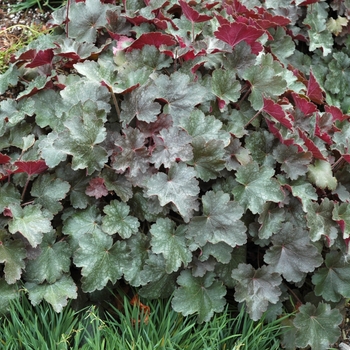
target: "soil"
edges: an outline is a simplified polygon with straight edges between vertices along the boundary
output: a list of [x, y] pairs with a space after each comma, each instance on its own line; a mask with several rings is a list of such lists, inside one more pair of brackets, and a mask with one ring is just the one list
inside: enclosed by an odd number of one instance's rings
[[[45, 24], [50, 18], [51, 11], [47, 9], [43, 8], [43, 10], [34, 7], [27, 10], [13, 13], [11, 11], [11, 6], [21, 2], [21, 0], [0, 0], [0, 50], [6, 50], [13, 45], [19, 42], [19, 40], [25, 41], [28, 31], [26, 30], [26, 26], [34, 26], [39, 29], [39, 28], [46, 29]], [[341, 326], [341, 336], [336, 344], [332, 345], [334, 349], [345, 350], [350, 350], [350, 303], [345, 310], [345, 315], [344, 320]], [[0, 95], [0, 101], [8, 98], [12, 98], [19, 93], [18, 87], [14, 87], [6, 92], [2, 95]]]
[[[51, 12], [47, 10], [41, 10], [38, 8], [32, 8], [25, 10], [15, 12], [11, 6], [17, 4], [22, 1], [14, 0], [0, 0], [0, 51], [6, 52], [5, 57], [6, 61], [10, 59], [12, 52], [8, 48], [15, 47], [19, 47], [20, 44], [26, 42], [32, 33], [28, 28], [29, 27], [33, 28], [38, 32], [45, 31], [46, 29], [45, 23], [50, 19]], [[19, 93], [18, 86], [10, 89], [0, 96], [0, 102], [8, 98], [14, 98]], [[4, 67], [0, 67], [0, 73], [2, 73]]]
[[19, 0], [0, 0], [0, 46], [1, 50], [5, 50], [18, 41], [18, 39], [25, 37], [26, 33], [26, 26], [34, 26], [39, 28], [45, 25], [50, 16], [50, 11], [44, 12], [37, 8], [31, 8], [25, 11], [13, 12], [11, 6], [17, 4]]

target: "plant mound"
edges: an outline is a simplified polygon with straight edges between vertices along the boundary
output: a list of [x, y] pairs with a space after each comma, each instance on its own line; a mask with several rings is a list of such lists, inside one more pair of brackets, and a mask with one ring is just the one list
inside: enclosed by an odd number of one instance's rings
[[271, 319], [282, 314], [285, 303], [291, 300], [297, 312], [283, 346], [289, 348], [310, 346], [319, 350], [325, 349], [339, 337], [342, 318], [338, 308], [344, 298], [350, 298], [349, 238], [350, 234], [350, 166], [349, 137], [350, 80], [346, 71], [350, 65], [349, 3], [337, 1], [234, 1], [132, 0], [116, 6], [113, 1], [72, 1], [54, 13], [51, 22], [54, 32], [40, 37], [18, 52], [7, 71], [0, 78], [0, 94], [12, 86], [21, 86], [21, 93], [0, 103], [0, 250], [1, 274], [0, 285], [1, 305], [5, 310], [7, 301], [17, 296], [17, 290], [23, 283], [34, 306], [44, 299], [58, 312], [80, 293], [95, 293], [122, 280], [139, 289], [140, 295], [147, 298], [172, 297], [172, 307], [185, 315], [197, 314], [199, 322], [207, 321], [225, 307], [227, 288], [238, 303], [245, 303], [251, 319], [258, 320], [266, 311]]

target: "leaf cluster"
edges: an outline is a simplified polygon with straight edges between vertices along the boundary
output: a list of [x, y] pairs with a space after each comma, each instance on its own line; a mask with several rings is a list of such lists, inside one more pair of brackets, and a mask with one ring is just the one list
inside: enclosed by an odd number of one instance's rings
[[126, 1], [117, 5], [112, 1], [87, 0], [70, 2], [52, 14], [52, 33], [40, 37], [17, 53], [8, 69], [0, 78], [0, 94], [13, 85], [22, 89], [17, 97], [0, 102], [0, 258], [1, 268], [0, 293], [3, 303], [15, 297], [19, 282], [23, 282], [34, 306], [44, 299], [60, 312], [68, 300], [84, 293], [91, 295], [122, 280], [139, 289], [141, 295], [151, 299], [173, 295], [172, 307], [185, 315], [196, 314], [200, 323], [206, 321], [225, 308], [225, 295], [245, 304], [251, 319], [258, 320], [266, 311], [275, 319], [291, 302], [299, 312], [291, 322], [291, 334], [285, 338], [285, 347], [325, 349], [338, 338], [341, 315], [338, 309], [342, 299], [349, 298], [350, 172], [348, 96], [346, 69], [349, 62], [348, 5], [337, 1], [203, 1]]

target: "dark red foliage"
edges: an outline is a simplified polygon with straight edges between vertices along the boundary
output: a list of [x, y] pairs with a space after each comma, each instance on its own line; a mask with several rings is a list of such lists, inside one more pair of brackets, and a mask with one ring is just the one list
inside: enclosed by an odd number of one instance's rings
[[195, 10], [184, 1], [182, 0], [179, 1], [179, 2], [182, 9], [183, 13], [186, 18], [192, 22], [196, 23], [201, 22], [207, 21], [213, 18], [210, 16], [205, 15], [201, 15], [200, 13]]
[[13, 164], [18, 168], [13, 172], [16, 173], [26, 173], [29, 175], [39, 174], [42, 173], [48, 169], [48, 167], [45, 162], [44, 160], [39, 160], [35, 161], [17, 161]]

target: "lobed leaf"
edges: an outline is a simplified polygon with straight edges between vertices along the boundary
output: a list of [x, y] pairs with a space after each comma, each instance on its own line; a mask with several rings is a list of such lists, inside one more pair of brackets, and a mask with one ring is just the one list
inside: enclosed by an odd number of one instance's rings
[[86, 195], [95, 197], [97, 199], [108, 195], [108, 191], [104, 184], [104, 180], [105, 179], [97, 177], [99, 178], [94, 178], [90, 180], [89, 185], [86, 189], [85, 191]]
[[139, 221], [134, 217], [129, 215], [130, 208], [127, 204], [120, 202], [116, 200], [112, 200], [109, 205], [106, 205], [103, 210], [106, 215], [102, 219], [102, 228], [107, 234], [112, 235], [117, 233], [123, 238], [129, 238], [133, 234], [137, 232], [140, 225]]
[[81, 237], [79, 241], [79, 248], [74, 252], [73, 261], [77, 267], [82, 267], [82, 290], [87, 293], [103, 289], [110, 280], [113, 284], [122, 277], [124, 270], [128, 265], [128, 253], [125, 241], [118, 241], [113, 244], [113, 239], [102, 231], [96, 231], [92, 234], [86, 234]]
[[145, 173], [149, 166], [149, 153], [145, 145], [145, 135], [137, 129], [134, 129], [129, 127], [129, 128], [124, 129], [124, 135], [118, 135], [115, 140], [115, 145], [119, 147], [119, 150], [116, 150], [113, 160], [112, 167], [119, 172], [124, 172], [128, 169], [128, 173], [133, 177], [135, 177], [141, 173]]
[[154, 163], [155, 167], [159, 169], [162, 164], [166, 168], [170, 168], [171, 164], [178, 160], [184, 161], [188, 161], [192, 159], [193, 155], [192, 148], [190, 144], [192, 139], [185, 131], [176, 127], [172, 127], [168, 129], [163, 129], [153, 138], [154, 144], [154, 148], [151, 155], [150, 162]]
[[[94, 114], [81, 111], [82, 115], [79, 117], [71, 118], [65, 121], [66, 132], [60, 134], [59, 138], [54, 141], [54, 147], [62, 152], [69, 154], [73, 156], [72, 163], [72, 170], [87, 169], [88, 174], [92, 174], [96, 170], [101, 170], [103, 166], [107, 161], [108, 157], [105, 148], [100, 145], [98, 145], [106, 139], [106, 129], [104, 126], [104, 122]], [[95, 103], [95, 112], [98, 107]]]
[[262, 45], [256, 40], [260, 37], [266, 32], [261, 29], [256, 28], [253, 26], [248, 26], [247, 24], [239, 22], [232, 22], [234, 23], [225, 24], [221, 25], [218, 29], [214, 34], [217, 38], [227, 43], [233, 47], [242, 41], [245, 41], [251, 48], [253, 53], [258, 54], [262, 49]]
[[197, 177], [201, 179], [206, 182], [210, 180], [218, 177], [220, 171], [224, 169], [225, 165], [225, 154], [224, 145], [221, 140], [211, 140], [207, 141], [202, 137], [198, 137], [192, 141], [193, 153], [193, 159], [192, 159], [186, 163], [193, 166], [197, 174]]
[[170, 273], [178, 271], [182, 264], [186, 267], [192, 259], [192, 253], [189, 249], [186, 243], [186, 226], [182, 225], [177, 227], [173, 221], [167, 218], [160, 218], [151, 226], [150, 231], [152, 237], [151, 240], [152, 251], [157, 254], [163, 254], [165, 261], [165, 271], [170, 274]]
[[198, 208], [197, 197], [199, 191], [198, 182], [195, 178], [195, 172], [193, 168], [187, 166], [183, 163], [174, 163], [169, 170], [167, 175], [160, 172], [151, 176], [146, 185], [146, 193], [145, 191], [146, 197], [157, 196], [161, 205], [163, 206], [169, 203], [173, 203], [176, 207], [186, 223], [188, 222], [192, 216], [193, 211]]
[[259, 229], [258, 234], [260, 239], [267, 239], [271, 237], [271, 235], [278, 233], [282, 229], [282, 225], [285, 221], [285, 211], [281, 208], [277, 207], [273, 203], [269, 202], [264, 206], [263, 212], [259, 216], [258, 221], [261, 225]]
[[274, 149], [273, 154], [274, 158], [281, 164], [281, 169], [286, 173], [288, 178], [292, 180], [296, 180], [300, 176], [304, 175], [309, 171], [308, 166], [312, 160], [312, 156], [311, 152], [298, 152], [298, 148], [295, 146], [288, 146], [281, 144]]
[[230, 134], [223, 130], [223, 123], [212, 115], [205, 115], [202, 111], [198, 109], [194, 109], [189, 116], [183, 117], [180, 121], [179, 126], [187, 131], [188, 134], [192, 136], [193, 139], [201, 137], [207, 142], [211, 140], [222, 140], [225, 146], [229, 145], [230, 139]]
[[146, 263], [142, 272], [150, 281], [149, 283], [142, 287], [139, 291], [140, 296], [152, 299], [163, 298], [167, 298], [171, 296], [174, 291], [176, 287], [176, 280], [177, 274], [175, 273], [170, 274], [166, 273], [165, 268], [165, 260], [163, 255], [158, 255], [151, 253], [149, 257], [146, 261]]
[[224, 242], [233, 248], [239, 245], [245, 244], [247, 239], [246, 232], [246, 227], [240, 219], [243, 213], [242, 207], [236, 202], [230, 201], [230, 197], [228, 194], [221, 191], [216, 192], [212, 191], [208, 191], [202, 198], [203, 212], [203, 216], [196, 216], [192, 218], [188, 226], [188, 231], [187, 236], [195, 241], [200, 247], [204, 247], [207, 242], [214, 244]]
[[313, 183], [317, 186], [323, 189], [328, 188], [333, 191], [337, 186], [337, 179], [333, 176], [331, 166], [327, 161], [319, 159], [315, 159], [314, 165], [309, 165], [308, 168], [308, 177], [312, 183]]
[[190, 271], [183, 270], [177, 280], [180, 287], [175, 290], [173, 299], [172, 300], [172, 306], [175, 311], [180, 312], [185, 316], [193, 314], [197, 314], [197, 319], [199, 323], [205, 322], [209, 321], [215, 312], [220, 312], [223, 310], [225, 303], [224, 295], [226, 294], [226, 289], [221, 283], [215, 280], [215, 274], [211, 272], [207, 273], [204, 277], [193, 277]]
[[310, 243], [307, 232], [299, 228], [295, 228], [290, 222], [286, 222], [278, 233], [271, 237], [272, 246], [269, 248], [264, 256], [264, 261], [268, 264], [271, 270], [280, 274], [289, 282], [300, 282], [306, 275], [306, 273], [314, 271], [316, 267], [320, 266], [323, 262], [322, 257], [315, 246]]
[[264, 105], [264, 98], [267, 97], [279, 96], [279, 95], [283, 94], [287, 86], [287, 84], [283, 77], [278, 74], [276, 67], [272, 63], [270, 59], [266, 65], [258, 65], [252, 66], [246, 69], [242, 74], [242, 78], [249, 81], [250, 85], [251, 93], [249, 96], [249, 100], [255, 110], [261, 110]]
[[349, 214], [350, 212], [350, 208], [349, 203], [340, 203], [342, 204], [336, 203], [335, 202], [334, 207], [332, 214], [332, 219], [336, 221], [340, 226], [341, 229], [343, 233], [343, 237], [346, 239], [349, 238], [350, 234], [350, 218]]
[[111, 5], [102, 3], [98, 1], [91, 0], [87, 0], [84, 2], [74, 3], [70, 6], [69, 11], [68, 32], [70, 37], [74, 38], [80, 42], [95, 43], [97, 35], [97, 30], [107, 25], [106, 13], [108, 9], [109, 10], [113, 8]]
[[126, 95], [121, 105], [122, 108], [120, 117], [123, 122], [124, 126], [129, 125], [135, 116], [138, 120], [148, 122], [152, 122], [156, 121], [157, 117], [161, 110], [161, 106], [158, 102], [154, 102], [158, 95], [156, 91], [148, 84], [140, 87], [134, 90], [130, 93]]
[[53, 309], [57, 312], [61, 312], [68, 302], [68, 299], [77, 299], [77, 288], [73, 280], [70, 276], [64, 275], [58, 280], [52, 284], [45, 283], [41, 284], [38, 284], [30, 282], [25, 283], [25, 287], [28, 291], [28, 295], [31, 302], [34, 306], [38, 305], [42, 300], [45, 300], [52, 305]]
[[238, 170], [236, 176], [236, 180], [239, 184], [232, 190], [235, 199], [244, 209], [249, 208], [254, 213], [262, 213], [264, 204], [268, 201], [277, 202], [277, 203], [283, 200], [284, 196], [280, 186], [275, 179], [271, 178], [274, 174], [274, 169], [263, 166], [261, 167], [254, 161], [245, 166], [241, 166]]
[[45, 281], [50, 284], [54, 283], [62, 277], [64, 273], [68, 273], [71, 265], [71, 256], [72, 252], [71, 249], [66, 241], [62, 241], [56, 242], [56, 232], [52, 230], [52, 231], [44, 235], [43, 239], [40, 245], [40, 251], [38, 256], [34, 259], [27, 262], [26, 266], [25, 277], [27, 282], [41, 284]]
[[73, 213], [64, 219], [63, 224], [62, 232], [66, 235], [70, 235], [70, 245], [74, 252], [79, 246], [79, 243], [83, 237], [87, 234], [98, 234], [101, 230], [100, 223], [101, 225], [101, 215], [98, 209], [93, 205], [84, 210], [77, 210]]
[[241, 85], [237, 79], [236, 81], [236, 74], [232, 71], [226, 71], [222, 69], [215, 69], [212, 74], [212, 91], [219, 99], [223, 100], [225, 104], [232, 102], [236, 102], [240, 96], [241, 92]]
[[21, 278], [22, 270], [24, 270], [26, 266], [24, 260], [27, 256], [24, 242], [20, 240], [11, 238], [5, 230], [1, 229], [0, 232], [0, 263], [5, 265], [3, 270], [6, 282], [11, 285]]
[[179, 0], [180, 5], [182, 9], [183, 13], [187, 19], [193, 22], [202, 22], [210, 20], [212, 17], [206, 15], [202, 15], [191, 7], [184, 1], [183, 0]]
[[263, 266], [256, 270], [250, 265], [241, 263], [237, 268], [232, 271], [232, 278], [236, 281], [235, 292], [235, 300], [239, 302], [245, 302], [250, 316], [253, 320], [257, 320], [261, 318], [262, 314], [267, 310], [269, 303], [273, 304], [277, 303], [282, 292], [279, 286], [281, 285], [282, 280], [280, 275], [272, 270], [269, 266]]
[[338, 235], [338, 227], [337, 223], [333, 221], [334, 217], [332, 215], [334, 208], [334, 203], [327, 198], [324, 198], [320, 204], [311, 202], [307, 205], [307, 223], [310, 230], [309, 234], [312, 241], [315, 242], [321, 239], [322, 235], [326, 237], [330, 247]]
[[127, 246], [130, 250], [128, 254], [128, 259], [129, 259], [127, 268], [124, 271], [124, 276], [125, 280], [129, 282], [133, 286], [138, 287], [146, 284], [154, 280], [154, 274], [149, 271], [148, 270], [148, 274], [144, 269], [146, 264], [146, 260], [149, 258], [150, 242], [150, 238], [141, 232], [137, 232], [130, 237], [127, 241]]
[[161, 74], [154, 82], [157, 88], [157, 97], [166, 101], [166, 104], [164, 108], [164, 112], [170, 114], [174, 121], [174, 125], [178, 125], [180, 119], [193, 111], [196, 105], [205, 101], [207, 95], [207, 91], [204, 87], [197, 83], [190, 81], [190, 77], [187, 75], [179, 72], [175, 72], [169, 78], [167, 75]]
[[8, 183], [1, 184], [0, 189], [0, 211], [2, 214], [3, 210], [13, 204], [16, 205], [20, 205], [21, 197], [20, 193], [12, 183], [6, 182]]
[[63, 207], [60, 201], [65, 198], [70, 189], [69, 183], [58, 178], [53, 175], [43, 174], [36, 179], [33, 184], [31, 191], [31, 196], [36, 197], [34, 201], [35, 204], [40, 204], [44, 208], [48, 210], [53, 214], [56, 214], [63, 209]]
[[299, 312], [295, 318], [293, 323], [297, 330], [295, 337], [295, 342], [297, 346], [303, 348], [309, 345], [313, 348], [323, 350], [328, 349], [329, 345], [337, 341], [340, 334], [340, 331], [338, 326], [342, 321], [342, 317], [338, 309], [331, 309], [330, 304], [319, 303], [317, 307], [308, 302], [300, 307], [299, 308]]
[[3, 276], [0, 280], [0, 313], [5, 313], [9, 311], [9, 306], [11, 301], [19, 297], [18, 288], [19, 290], [19, 285], [15, 284], [8, 284]]
[[49, 233], [52, 229], [51, 223], [52, 215], [48, 215], [48, 213], [41, 210], [41, 206], [37, 204], [31, 204], [21, 208], [19, 204], [12, 204], [9, 208], [11, 212], [12, 217], [8, 225], [9, 231], [14, 235], [17, 231], [24, 236], [28, 241], [31, 246], [35, 248], [39, 244], [41, 243], [44, 233]]
[[14, 64], [10, 64], [9, 68], [4, 73], [0, 75], [0, 94], [4, 94], [10, 85], [16, 86], [15, 85], [17, 84], [19, 76], [19, 72], [16, 65]]
[[326, 301], [337, 302], [344, 298], [349, 298], [350, 292], [348, 287], [350, 282], [350, 277], [349, 273], [350, 265], [344, 255], [336, 251], [332, 251], [326, 255], [325, 262], [325, 266], [318, 269], [312, 277], [312, 282], [315, 286], [315, 294], [318, 296], [322, 296]]

